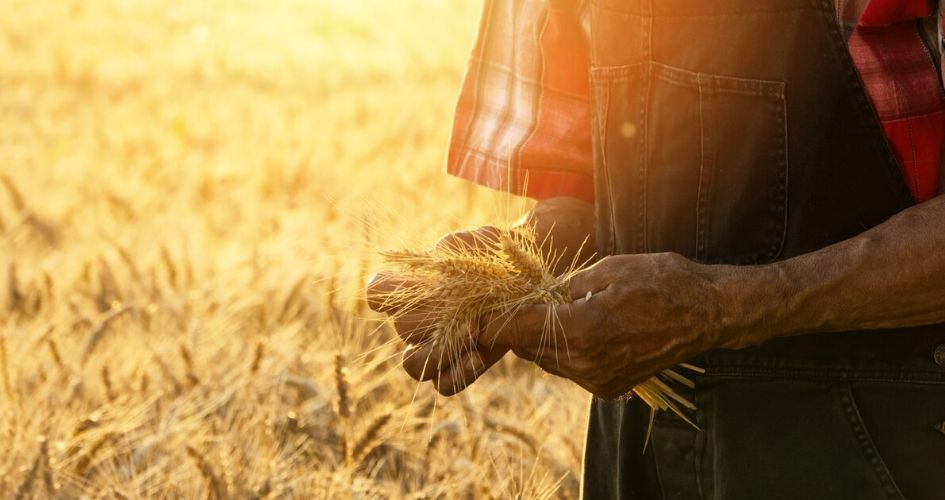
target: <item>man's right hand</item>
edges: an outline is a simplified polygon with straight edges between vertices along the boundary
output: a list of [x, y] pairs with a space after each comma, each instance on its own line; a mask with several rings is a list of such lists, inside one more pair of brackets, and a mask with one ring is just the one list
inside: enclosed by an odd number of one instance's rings
[[[406, 311], [394, 309], [385, 299], [396, 289], [414, 284], [404, 277], [380, 272], [372, 278], [367, 289], [368, 303], [372, 309], [394, 317], [394, 327], [398, 335], [407, 343], [403, 358], [403, 367], [410, 376], [420, 382], [431, 381], [441, 395], [450, 396], [462, 391], [504, 356], [509, 349], [478, 341], [473, 348], [459, 353], [448, 353], [426, 341], [425, 334], [436, 320], [437, 304], [416, 304]], [[581, 263], [593, 256], [593, 246], [588, 241], [593, 229], [593, 209], [590, 204], [573, 198], [551, 198], [537, 203], [532, 211], [520, 223], [535, 226], [537, 240], [550, 246], [545, 251], [551, 250], [560, 256], [557, 272], [563, 271], [574, 259]], [[487, 226], [473, 230], [449, 234], [437, 242], [437, 247], [455, 248], [461, 246], [475, 251], [484, 238], [496, 232], [496, 228]], [[478, 320], [469, 329], [478, 335], [484, 329]]]

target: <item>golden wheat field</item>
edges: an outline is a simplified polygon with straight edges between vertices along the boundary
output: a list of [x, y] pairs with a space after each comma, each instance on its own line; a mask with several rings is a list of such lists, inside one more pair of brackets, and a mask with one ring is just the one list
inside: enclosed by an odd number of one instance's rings
[[452, 111], [481, 8], [479, 0], [203, 0], [4, 0], [0, 32], [0, 439], [0, 498], [568, 498], [577, 494], [587, 394], [524, 363], [506, 360], [464, 393], [446, 399], [402, 373], [396, 336], [365, 308], [361, 293], [382, 249], [429, 245], [447, 231], [517, 216], [523, 204], [445, 176], [443, 167]]

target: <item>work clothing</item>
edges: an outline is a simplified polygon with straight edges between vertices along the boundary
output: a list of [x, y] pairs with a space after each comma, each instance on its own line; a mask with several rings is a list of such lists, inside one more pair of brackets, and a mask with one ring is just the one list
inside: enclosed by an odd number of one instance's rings
[[[456, 111], [447, 168], [450, 173], [490, 187], [538, 198], [566, 195], [593, 201], [589, 41], [595, 37], [590, 13], [597, 0], [485, 0], [479, 35], [472, 54]], [[850, 38], [849, 50], [916, 200], [923, 201], [935, 194], [943, 157], [942, 149], [945, 132], [945, 101], [941, 81], [941, 19], [935, 15], [935, 5], [926, 0], [835, 0], [835, 11], [844, 36]], [[686, 34], [681, 48], [705, 44], [697, 26], [695, 32]], [[786, 36], [793, 26], [778, 25], [767, 36]], [[765, 57], [768, 40], [759, 40], [752, 54]]]
[[[527, 177], [531, 196], [570, 195], [595, 200], [598, 249], [604, 255], [673, 251], [703, 263], [763, 264], [811, 252], [857, 235], [937, 192], [945, 107], [937, 56], [910, 57], [931, 47], [923, 31], [934, 6], [926, 2], [835, 3], [830, 0], [596, 0], [581, 11], [584, 29], [565, 28], [563, 7], [547, 8], [531, 35], [534, 60], [488, 36], [480, 40], [458, 112], [449, 170], [495, 188], [517, 189]], [[691, 414], [696, 429], [670, 413], [658, 415], [646, 448], [649, 409], [640, 399], [594, 400], [590, 413], [582, 491], [586, 498], [675, 499], [941, 499], [945, 492], [945, 324], [905, 329], [813, 334], [773, 340], [755, 348], [709, 351], [691, 362], [706, 369], [688, 395], [699, 408]], [[487, 2], [484, 25], [493, 33], [518, 33], [533, 2]], [[884, 24], [876, 6], [899, 6], [886, 14], [909, 17]], [[590, 77], [585, 87], [565, 69], [585, 66]], [[569, 39], [573, 50], [548, 45], [557, 38]], [[858, 18], [855, 27], [837, 23], [838, 15]], [[568, 63], [560, 67], [549, 58], [552, 53]], [[495, 62], [501, 53], [514, 56], [503, 64]]]

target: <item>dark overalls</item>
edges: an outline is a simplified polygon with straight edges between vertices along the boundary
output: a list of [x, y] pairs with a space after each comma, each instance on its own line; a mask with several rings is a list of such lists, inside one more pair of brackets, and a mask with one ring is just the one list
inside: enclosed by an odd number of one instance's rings
[[[855, 236], [914, 203], [847, 50], [831, 0], [599, 0], [593, 2], [591, 48], [598, 233], [598, 248], [605, 254], [676, 252], [705, 263], [758, 264], [797, 256]], [[945, 419], [945, 325], [906, 329], [818, 334], [775, 340], [751, 349], [709, 352], [692, 361], [708, 370], [693, 393], [697, 431], [669, 413], [657, 417], [650, 445], [643, 451], [649, 410], [640, 400], [593, 401], [589, 422], [583, 486], [586, 498], [767, 500], [776, 499], [945, 499], [945, 436], [938, 428]]]

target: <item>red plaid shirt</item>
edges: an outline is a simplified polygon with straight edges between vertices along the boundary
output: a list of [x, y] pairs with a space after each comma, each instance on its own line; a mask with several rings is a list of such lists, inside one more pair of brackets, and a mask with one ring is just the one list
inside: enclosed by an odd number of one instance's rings
[[[539, 198], [564, 195], [593, 200], [588, 34], [586, 9], [560, 7], [561, 2], [535, 0], [485, 0], [479, 34], [470, 62], [456, 111], [447, 167], [449, 173], [491, 187]], [[942, 15], [936, 16], [935, 0], [837, 0], [838, 19], [849, 35], [848, 47], [916, 201], [925, 201], [937, 194], [945, 139], [945, 99], [938, 59], [931, 54], [942, 51]]]

